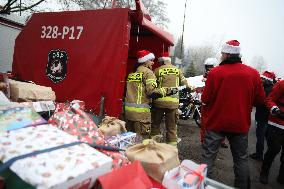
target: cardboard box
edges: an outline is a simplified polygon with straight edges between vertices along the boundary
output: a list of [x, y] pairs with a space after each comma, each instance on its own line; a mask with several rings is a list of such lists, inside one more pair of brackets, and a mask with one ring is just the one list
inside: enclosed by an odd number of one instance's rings
[[50, 100], [55, 101], [56, 98], [55, 93], [52, 89], [51, 87], [47, 87], [34, 84], [30, 83], [22, 82], [13, 80], [9, 80], [10, 86], [11, 99], [14, 101], [19, 101], [17, 100], [24, 101], [33, 101], [46, 100]]
[[[13, 163], [10, 169], [25, 182], [36, 188], [43, 189], [66, 189], [91, 188], [93, 185], [97, 177], [105, 174], [111, 171], [112, 163], [112, 159], [110, 158], [86, 144], [82, 144], [56, 150], [19, 160]], [[68, 134], [51, 125], [40, 125], [42, 126], [24, 128], [8, 132], [0, 133], [0, 160], [5, 163], [5, 162], [14, 157], [32, 152], [71, 143], [78, 141], [76, 137]]]

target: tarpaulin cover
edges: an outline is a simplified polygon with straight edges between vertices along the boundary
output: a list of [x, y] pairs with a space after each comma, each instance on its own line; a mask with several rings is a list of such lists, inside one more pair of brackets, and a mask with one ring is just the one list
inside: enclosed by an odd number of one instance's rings
[[125, 80], [126, 73], [126, 63], [128, 55], [128, 46], [130, 35], [129, 9], [103, 9], [105, 10], [87, 11], [61, 12], [57, 13], [42, 13], [34, 14], [27, 25], [19, 35], [16, 41], [13, 66], [13, 73], [22, 79], [34, 81], [37, 84], [51, 87], [56, 93], [57, 101], [63, 101], [76, 99], [86, 101], [86, 107], [94, 110], [98, 114], [101, 96], [105, 96], [105, 109], [107, 114], [117, 117], [121, 113], [122, 107], [122, 101], [124, 90], [124, 83], [120, 81]]

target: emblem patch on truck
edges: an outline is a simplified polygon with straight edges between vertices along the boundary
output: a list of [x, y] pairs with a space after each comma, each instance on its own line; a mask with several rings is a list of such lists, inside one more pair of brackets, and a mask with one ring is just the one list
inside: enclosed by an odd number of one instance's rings
[[56, 83], [60, 82], [65, 79], [65, 78], [67, 74], [67, 64], [68, 56], [66, 51], [57, 49], [58, 50], [51, 50], [48, 54], [48, 62], [46, 68], [46, 75], [52, 82]]

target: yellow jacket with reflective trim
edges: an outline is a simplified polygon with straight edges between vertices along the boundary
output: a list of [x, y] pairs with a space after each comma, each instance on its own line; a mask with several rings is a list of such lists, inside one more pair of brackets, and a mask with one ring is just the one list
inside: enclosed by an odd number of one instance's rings
[[[175, 88], [184, 85], [189, 88], [189, 86], [186, 79], [183, 74], [182, 71], [175, 66], [170, 64], [171, 65], [163, 65], [157, 68], [154, 72], [158, 82], [158, 87], [171, 88]], [[179, 95], [177, 92], [177, 94], [170, 96], [165, 97], [154, 100], [154, 106], [160, 108], [165, 108], [174, 109], [178, 108], [179, 102]]]
[[125, 109], [125, 113], [126, 119], [133, 121], [149, 122], [151, 119], [150, 106], [152, 101], [151, 97], [162, 97], [166, 96], [166, 92], [164, 88], [158, 89], [157, 86], [157, 82], [156, 77], [151, 69], [148, 68], [142, 65], [137, 68], [136, 72], [129, 74], [127, 78], [126, 94], [124, 107]]

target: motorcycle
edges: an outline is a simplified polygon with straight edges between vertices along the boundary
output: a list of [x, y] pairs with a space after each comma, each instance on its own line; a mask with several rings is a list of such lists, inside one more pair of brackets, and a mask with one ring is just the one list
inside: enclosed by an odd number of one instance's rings
[[179, 108], [178, 110], [179, 114], [179, 118], [183, 120], [187, 120], [190, 118], [194, 119], [198, 127], [200, 127], [201, 123], [201, 93], [196, 92], [192, 93], [191, 93], [186, 89], [181, 89], [179, 93], [180, 97], [179, 102]]

